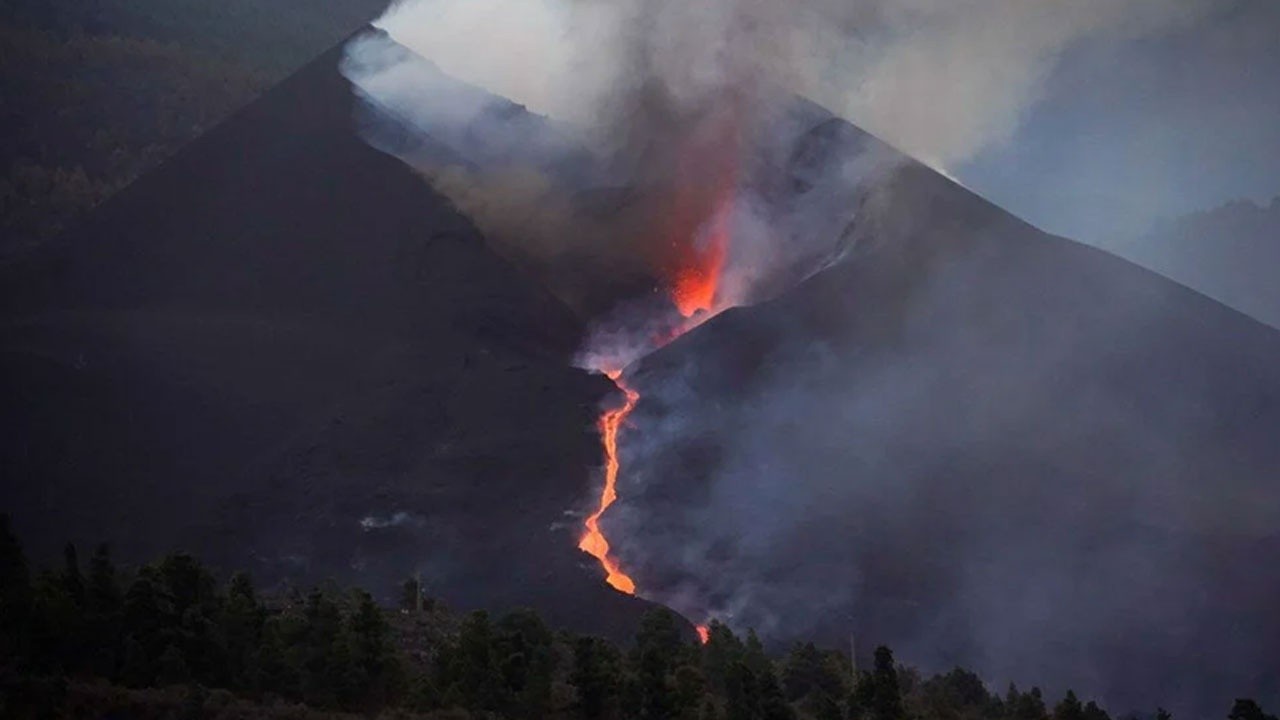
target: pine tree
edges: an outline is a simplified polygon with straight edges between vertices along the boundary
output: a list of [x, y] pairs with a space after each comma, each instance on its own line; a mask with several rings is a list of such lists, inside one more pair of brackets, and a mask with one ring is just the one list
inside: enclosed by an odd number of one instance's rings
[[819, 651], [813, 643], [796, 643], [790, 652], [783, 666], [782, 673], [782, 681], [786, 697], [793, 702], [801, 700], [811, 695], [826, 695], [838, 698], [847, 692], [844, 679], [849, 672], [847, 667], [841, 667], [839, 658]]
[[767, 672], [772, 672], [772, 665], [762, 644], [754, 629], [749, 629], [744, 647], [743, 660], [756, 676], [762, 676]]
[[591, 637], [579, 637], [574, 644], [574, 663], [569, 680], [576, 687], [578, 700], [577, 707], [579, 716], [585, 720], [599, 720], [607, 716], [608, 710], [621, 690], [622, 679], [620, 655], [615, 647], [602, 639]]
[[152, 661], [157, 660], [176, 632], [177, 620], [174, 616], [172, 599], [154, 568], [148, 566], [140, 569], [125, 594], [123, 611], [124, 623], [123, 631], [136, 645], [128, 683], [139, 686], [141, 667], [148, 667], [146, 674], [153, 676]]
[[493, 630], [487, 612], [474, 610], [464, 621], [459, 635], [455, 658], [456, 667], [455, 674], [457, 687], [462, 701], [468, 709], [495, 711], [504, 705], [502, 678], [494, 657], [493, 646]]
[[696, 666], [686, 664], [677, 668], [674, 674], [674, 686], [675, 712], [677, 716], [689, 718], [697, 717], [701, 701], [706, 691], [707, 683], [704, 675]]
[[349, 635], [352, 641], [353, 659], [358, 674], [364, 683], [357, 693], [357, 702], [364, 707], [375, 707], [387, 703], [399, 693], [402, 677], [398, 659], [391, 641], [391, 631], [384, 615], [368, 593], [361, 591], [356, 595], [357, 605], [349, 621]]
[[98, 546], [90, 560], [87, 593], [88, 605], [94, 613], [101, 615], [114, 615], [122, 609], [122, 596], [114, 565], [111, 559], [109, 546], [105, 543]]
[[0, 657], [21, 655], [26, 653], [28, 644], [32, 598], [29, 567], [20, 543], [11, 531], [9, 515], [0, 513]]
[[63, 588], [68, 597], [79, 607], [84, 607], [86, 603], [86, 592], [84, 579], [79, 568], [77, 550], [74, 544], [68, 542], [64, 547], [64, 567], [61, 577]]
[[247, 574], [237, 573], [231, 577], [227, 598], [218, 624], [225, 644], [228, 663], [228, 676], [232, 687], [248, 689], [253, 687], [258, 671], [258, 653], [262, 643], [262, 635], [266, 617], [265, 609], [259, 604], [252, 582]]
[[774, 673], [771, 668], [767, 668], [758, 676], [760, 692], [760, 716], [762, 720], [794, 720], [795, 714], [790, 705], [788, 704]]
[[891, 651], [886, 646], [879, 646], [875, 652], [873, 669], [871, 673], [861, 675], [849, 702], [849, 717], [858, 720], [865, 718], [872, 720], [900, 720], [905, 717], [901, 690], [897, 671]]
[[511, 612], [498, 621], [495, 634], [495, 651], [505, 687], [505, 696], [511, 704], [506, 714], [515, 717], [539, 718], [548, 713], [551, 703], [552, 683], [556, 668], [556, 656], [552, 647], [554, 639], [552, 632], [535, 612], [526, 609]]
[[1053, 720], [1083, 720], [1083, 707], [1073, 691], [1068, 690], [1064, 698], [1055, 706], [1053, 714]]
[[1228, 720], [1277, 720], [1276, 716], [1265, 713], [1256, 701], [1246, 698], [1239, 698], [1234, 701], [1231, 711], [1228, 716]]
[[301, 665], [290, 657], [288, 649], [300, 643], [303, 635], [301, 619], [290, 615], [283, 615], [264, 622], [261, 641], [254, 655], [246, 681], [250, 690], [258, 693], [270, 692], [293, 699], [301, 698], [302, 674]]
[[701, 654], [703, 671], [713, 692], [722, 695], [726, 692], [729, 669], [734, 662], [742, 659], [745, 649], [742, 644], [729, 627], [718, 621], [712, 621], [708, 627], [708, 641], [702, 648]]
[[675, 615], [664, 607], [647, 612], [642, 619], [633, 656], [633, 666], [637, 673], [641, 695], [641, 717], [647, 720], [666, 720], [675, 714], [677, 705], [671, 679], [674, 670], [687, 656], [688, 647], [683, 637]]
[[1108, 713], [1091, 700], [1084, 707], [1082, 715], [1083, 720], [1111, 720]]
[[726, 720], [760, 720], [760, 699], [756, 676], [744, 660], [735, 660], [729, 668], [726, 680]]
[[160, 656], [158, 663], [158, 669], [155, 682], [160, 686], [167, 686], [185, 683], [191, 679], [190, 670], [180, 650], [174, 645], [168, 645]]
[[89, 652], [85, 663], [93, 673], [102, 677], [114, 677], [119, 660], [122, 625], [123, 598], [110, 555], [109, 547], [105, 544], [99, 544], [90, 560], [86, 597], [86, 634]]
[[815, 720], [843, 720], [845, 716], [844, 712], [835, 696], [826, 693], [822, 693], [815, 696], [810, 704], [811, 713]]
[[145, 647], [131, 634], [124, 639], [122, 665], [120, 673], [120, 679], [126, 686], [138, 688], [151, 686], [155, 680], [156, 674], [153, 662]]
[[792, 701], [797, 701], [805, 697], [820, 687], [823, 670], [823, 658], [813, 643], [796, 643], [791, 650], [783, 667], [783, 683], [787, 698]]
[[1033, 686], [1030, 691], [1021, 695], [1015, 715], [1020, 720], [1043, 720], [1048, 714], [1040, 687]]

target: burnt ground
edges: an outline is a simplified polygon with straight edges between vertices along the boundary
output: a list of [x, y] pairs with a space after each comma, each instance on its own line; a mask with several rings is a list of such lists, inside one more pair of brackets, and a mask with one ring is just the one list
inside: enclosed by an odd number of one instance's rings
[[459, 607], [531, 604], [553, 621], [595, 632], [626, 636], [642, 604], [607, 590], [593, 561], [575, 550], [576, 520], [564, 514], [587, 501], [600, 460], [593, 418], [610, 385], [568, 366], [582, 330], [577, 319], [545, 291], [487, 250], [474, 227], [399, 162], [366, 146], [354, 132], [353, 93], [336, 69], [342, 50], [334, 49], [107, 202], [61, 241], [0, 268], [5, 313], [0, 338], [0, 461], [4, 474], [0, 503], [37, 559], [51, 559], [65, 541], [112, 541], [121, 557], [139, 561], [180, 547], [263, 580], [337, 578], [387, 592], [410, 572], [421, 571], [427, 588]]

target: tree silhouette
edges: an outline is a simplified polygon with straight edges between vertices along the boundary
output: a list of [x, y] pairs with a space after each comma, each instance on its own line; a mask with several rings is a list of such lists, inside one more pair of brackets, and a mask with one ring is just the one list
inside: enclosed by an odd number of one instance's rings
[[20, 543], [12, 532], [8, 514], [0, 514], [0, 657], [22, 655], [27, 652], [30, 626], [31, 592], [29, 567]]
[[570, 680], [577, 690], [578, 715], [586, 720], [599, 720], [607, 716], [610, 708], [620, 692], [622, 683], [622, 659], [616, 648], [602, 639], [593, 637], [580, 637], [574, 643], [574, 663]]
[[1255, 700], [1247, 698], [1237, 698], [1234, 702], [1230, 712], [1228, 716], [1228, 720], [1277, 720], [1276, 716], [1265, 713], [1258, 703]]

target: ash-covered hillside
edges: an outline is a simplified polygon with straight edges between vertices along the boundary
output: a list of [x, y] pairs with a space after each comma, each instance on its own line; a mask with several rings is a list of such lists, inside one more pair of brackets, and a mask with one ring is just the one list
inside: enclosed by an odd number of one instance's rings
[[[853, 250], [846, 260], [766, 303], [730, 310], [629, 369], [627, 382], [642, 395], [623, 445], [627, 492], [610, 522], [623, 560], [640, 583], [689, 614], [708, 613], [769, 630], [776, 637], [859, 638], [901, 645], [905, 654], [939, 669], [957, 663], [979, 667], [989, 677], [1022, 681], [1033, 673], [1100, 694], [1113, 707], [1141, 707], [1159, 693], [1185, 712], [1208, 712], [1240, 683], [1268, 698], [1280, 692], [1274, 670], [1280, 657], [1280, 534], [1280, 445], [1280, 333], [1167, 279], [1095, 249], [1038, 231], [919, 164], [906, 162], [863, 189], [850, 229]], [[819, 163], [839, 163], [865, 146], [862, 132], [833, 120], [810, 134]]]
[[336, 69], [342, 51], [335, 48], [105, 204], [63, 239], [3, 269], [3, 326], [0, 340], [2, 504], [37, 558], [49, 558], [69, 535], [83, 544], [110, 537], [125, 558], [144, 558], [171, 546], [197, 551], [224, 567], [246, 567], [261, 579], [338, 577], [389, 590], [411, 572], [450, 603], [487, 607], [535, 605], [556, 623], [623, 637], [642, 603], [610, 593], [575, 547], [576, 529], [563, 513], [585, 503], [600, 456], [593, 424], [597, 405], [612, 387], [568, 364], [582, 331], [580, 321], [543, 289], [486, 249], [474, 226], [398, 161], [366, 146], [356, 134], [352, 90]]
[[1280, 196], [1265, 205], [1246, 200], [1229, 203], [1214, 209], [1160, 222], [1155, 227], [1124, 250], [1126, 255], [1143, 264], [1275, 327], [1280, 327], [1280, 283], [1275, 282], [1275, 269], [1280, 261]]

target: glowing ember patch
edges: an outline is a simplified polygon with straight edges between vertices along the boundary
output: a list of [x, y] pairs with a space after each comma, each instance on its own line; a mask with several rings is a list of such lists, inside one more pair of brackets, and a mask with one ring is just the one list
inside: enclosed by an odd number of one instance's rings
[[634, 595], [636, 590], [635, 582], [622, 571], [616, 560], [609, 555], [609, 544], [599, 526], [599, 521], [603, 514], [617, 499], [617, 482], [620, 466], [618, 455], [618, 432], [640, 398], [640, 394], [621, 381], [621, 370], [612, 370], [605, 373], [624, 392], [625, 402], [621, 407], [604, 411], [598, 421], [605, 453], [605, 481], [596, 511], [585, 520], [585, 532], [578, 545], [579, 549], [597, 558], [606, 572], [608, 584], [624, 593]]
[[701, 644], [707, 644], [710, 638], [709, 631], [709, 627], [704, 625], [698, 625], [696, 628]]

